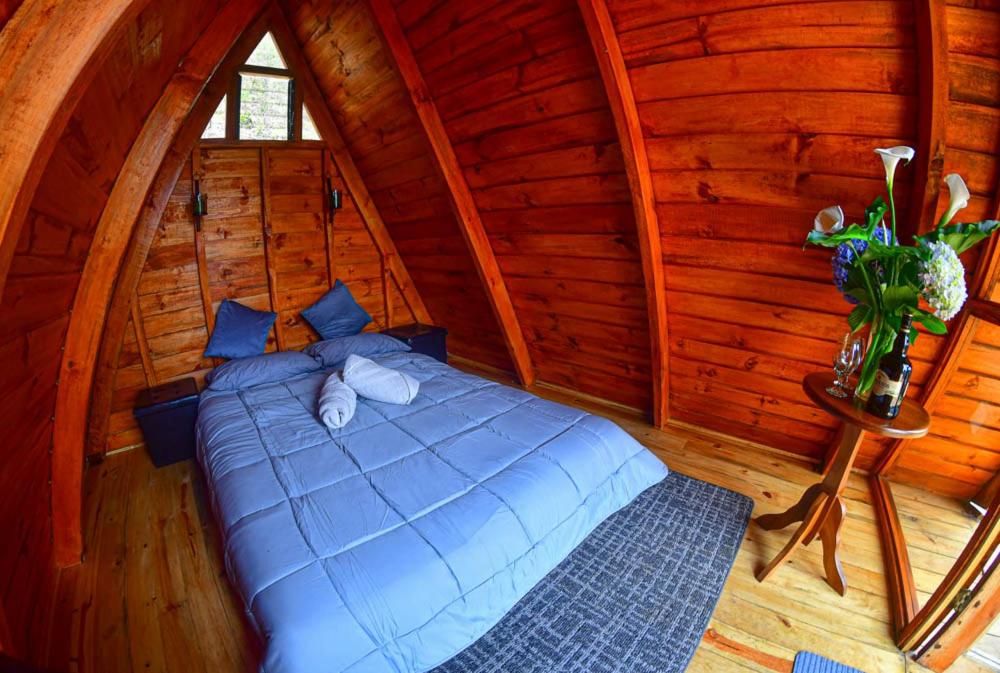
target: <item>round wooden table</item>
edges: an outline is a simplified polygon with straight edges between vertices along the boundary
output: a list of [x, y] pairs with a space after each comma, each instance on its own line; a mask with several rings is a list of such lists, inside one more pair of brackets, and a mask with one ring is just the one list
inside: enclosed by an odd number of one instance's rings
[[804, 391], [815, 404], [844, 423], [842, 438], [822, 481], [811, 486], [806, 490], [796, 505], [781, 514], [768, 514], [757, 517], [756, 523], [765, 530], [781, 529], [796, 522], [802, 522], [780, 553], [755, 576], [761, 583], [793, 554], [798, 544], [808, 545], [819, 535], [823, 546], [823, 558], [827, 581], [842, 597], [846, 592], [846, 583], [838, 554], [839, 533], [845, 514], [845, 506], [841, 496], [866, 432], [884, 436], [905, 439], [919, 438], [927, 434], [930, 422], [929, 415], [921, 405], [906, 399], [896, 419], [886, 420], [872, 415], [855, 405], [853, 398], [841, 399], [832, 396], [825, 391], [834, 381], [831, 373], [810, 373], [803, 380]]

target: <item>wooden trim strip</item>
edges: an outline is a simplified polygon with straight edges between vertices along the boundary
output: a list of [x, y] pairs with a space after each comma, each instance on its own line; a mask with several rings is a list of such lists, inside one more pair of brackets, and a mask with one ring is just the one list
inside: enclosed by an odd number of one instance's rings
[[973, 598], [968, 607], [949, 622], [929, 649], [918, 658], [919, 663], [934, 671], [943, 672], [950, 668], [955, 661], [970, 648], [989, 627], [1000, 613], [1000, 569], [995, 564], [988, 576], [977, 588]]
[[[107, 432], [107, 424], [113, 391], [110, 384], [117, 369], [122, 339], [132, 294], [137, 286], [154, 236], [168, 202], [183, 169], [183, 164], [193, 158], [193, 149], [199, 142], [200, 135], [225, 94], [237, 69], [246, 59], [266, 31], [266, 24], [263, 17], [259, 17], [254, 24], [246, 30], [218, 68], [182, 129], [162, 164], [135, 224], [125, 259], [118, 277], [108, 313], [91, 403], [89, 438], [89, 451], [102, 453]], [[210, 330], [214, 324], [214, 313], [205, 320]], [[206, 304], [208, 313], [212, 314], [211, 301]]]
[[1000, 303], [989, 301], [985, 299], [971, 299], [968, 304], [968, 310], [971, 315], [977, 318], [991, 323], [1000, 325]]
[[907, 547], [892, 494], [887, 481], [878, 475], [872, 475], [869, 479], [869, 483], [882, 549], [888, 592], [888, 598], [893, 627], [893, 635], [897, 637], [902, 630], [913, 618], [919, 607], [912, 570], [909, 559]]
[[[193, 234], [200, 295], [207, 332], [209, 338], [214, 330], [215, 322], [215, 313], [211, 297], [210, 284], [207, 269], [207, 254], [205, 237], [203, 228], [196, 225]], [[204, 175], [201, 158], [201, 146], [195, 146], [191, 152], [191, 162], [192, 182], [203, 179]]]
[[[258, 149], [261, 192], [261, 207], [263, 250], [265, 266], [268, 279], [268, 293], [272, 311], [278, 313], [277, 309], [279, 305], [277, 268], [275, 263], [272, 239], [270, 191], [270, 173], [269, 150], [262, 147]], [[279, 314], [274, 324], [276, 342], [278, 351], [286, 351], [286, 341], [283, 323]]]
[[405, 299], [419, 322], [432, 324], [432, 319], [409, 274], [357, 168], [326, 100], [314, 77], [295, 35], [280, 8], [275, 6], [269, 14], [270, 29], [275, 42], [302, 90], [304, 104], [309, 108], [314, 123], [330, 152], [339, 174], [376, 245], [390, 269]]
[[903, 652], [908, 652], [920, 646], [927, 638], [931, 636], [946, 617], [955, 598], [961, 590], [967, 587], [977, 575], [981, 573], [986, 563], [1000, 542], [1000, 492], [990, 505], [986, 514], [977, 527], [972, 537], [939, 586], [914, 618], [902, 630], [897, 639], [897, 645]]
[[0, 297], [3, 292], [22, 226], [46, 165], [75, 107], [73, 103], [82, 95], [108, 55], [121, 28], [134, 20], [150, 0], [25, 0], [0, 32], [0, 151], [0, 251]]
[[925, 233], [934, 228], [945, 158], [949, 103], [949, 84], [946, 3], [932, 0], [915, 0], [915, 15], [917, 46], [919, 106], [917, 151], [915, 161], [914, 185], [923, 185], [922, 189], [918, 187], [912, 191], [910, 207], [910, 233], [915, 234]]
[[458, 222], [502, 333], [520, 382], [527, 387], [535, 381], [535, 375], [527, 345], [516, 313], [471, 192], [441, 119], [390, 0], [370, 0], [370, 5], [385, 42], [408, 92], [448, 189]]
[[90, 398], [102, 332], [117, 275], [125, 255], [131, 233], [155, 178], [170, 148], [218, 65], [263, 6], [265, 0], [231, 0], [220, 12], [191, 49], [168, 84], [132, 146], [99, 221], [75, 298], [65, 345], [57, 394], [53, 440], [52, 499], [55, 557], [61, 566], [80, 562], [82, 552], [81, 509], [84, 446]]
[[605, 0], [577, 0], [600, 71], [615, 123], [630, 188], [638, 236], [645, 288], [650, 337], [651, 376], [653, 387], [653, 425], [663, 429], [669, 417], [669, 357], [666, 296], [659, 224], [655, 206], [655, 197], [645, 143], [631, 84], [614, 26]]
[[147, 386], [152, 387], [158, 384], [157, 377], [150, 352], [140, 309], [139, 298], [137, 293], [133, 293], [130, 312], [134, 332]]

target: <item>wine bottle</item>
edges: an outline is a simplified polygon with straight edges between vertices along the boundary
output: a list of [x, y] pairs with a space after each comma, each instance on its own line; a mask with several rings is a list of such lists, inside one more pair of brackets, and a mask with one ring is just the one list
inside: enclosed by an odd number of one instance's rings
[[907, 356], [907, 351], [910, 344], [910, 330], [913, 316], [904, 313], [900, 329], [895, 339], [892, 350], [881, 358], [870, 395], [865, 408], [867, 412], [879, 417], [887, 419], [894, 419], [898, 414], [907, 390], [912, 370], [912, 366]]

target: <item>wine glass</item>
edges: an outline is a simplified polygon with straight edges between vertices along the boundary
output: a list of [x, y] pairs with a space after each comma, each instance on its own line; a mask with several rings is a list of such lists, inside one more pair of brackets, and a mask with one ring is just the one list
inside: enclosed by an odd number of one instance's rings
[[832, 396], [843, 399], [848, 397], [849, 393], [846, 388], [849, 376], [860, 366], [863, 358], [865, 340], [861, 337], [854, 338], [852, 333], [848, 333], [842, 339], [838, 350], [833, 359], [833, 365], [836, 378], [833, 386], [827, 388], [826, 392]]

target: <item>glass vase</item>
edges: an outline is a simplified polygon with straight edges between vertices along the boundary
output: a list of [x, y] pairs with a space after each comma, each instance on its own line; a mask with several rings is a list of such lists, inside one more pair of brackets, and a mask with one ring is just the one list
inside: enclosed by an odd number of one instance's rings
[[860, 403], [866, 402], [872, 388], [880, 360], [891, 348], [895, 334], [887, 326], [884, 315], [876, 315], [871, 323], [868, 339], [868, 345], [855, 390], [855, 399]]

